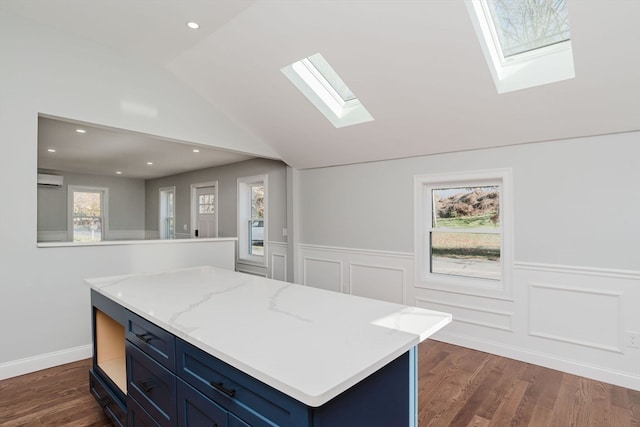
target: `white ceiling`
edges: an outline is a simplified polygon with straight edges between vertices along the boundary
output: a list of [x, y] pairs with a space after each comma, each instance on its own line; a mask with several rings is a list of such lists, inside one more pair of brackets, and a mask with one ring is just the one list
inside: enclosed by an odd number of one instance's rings
[[[46, 117], [38, 117], [38, 169], [46, 171], [60, 171], [94, 175], [113, 176], [141, 179], [150, 179], [247, 160], [252, 157], [206, 146], [183, 143], [125, 131]], [[75, 129], [83, 129], [87, 133], [78, 133]], [[115, 171], [121, 171], [122, 175], [117, 175]], [[194, 149], [200, 150], [195, 154]], [[48, 149], [55, 149], [53, 153]]]
[[[498, 96], [463, 0], [313, 0], [271, 0], [249, 1], [225, 0], [0, 0], [3, 7], [27, 18], [54, 26], [169, 70], [199, 94], [269, 144], [292, 167], [305, 168], [379, 160], [628, 131], [640, 130], [640, 0], [568, 0], [576, 78]], [[318, 52], [328, 60], [374, 117], [375, 121], [336, 130], [282, 74], [280, 68]], [[202, 24], [198, 31], [189, 31], [184, 24], [191, 19]]]

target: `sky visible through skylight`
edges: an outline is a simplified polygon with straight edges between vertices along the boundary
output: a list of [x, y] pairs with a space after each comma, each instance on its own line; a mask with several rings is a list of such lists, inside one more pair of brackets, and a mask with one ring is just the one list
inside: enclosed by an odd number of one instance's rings
[[490, 13], [504, 58], [506, 58], [536, 49], [562, 42], [570, 39], [570, 33], [566, 0], [487, 0], [486, 5]]

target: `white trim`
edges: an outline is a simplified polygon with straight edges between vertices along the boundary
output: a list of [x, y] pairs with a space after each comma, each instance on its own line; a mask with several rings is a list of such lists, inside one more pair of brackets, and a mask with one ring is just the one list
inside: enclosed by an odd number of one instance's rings
[[[513, 257], [513, 202], [512, 171], [511, 167], [498, 169], [419, 175], [414, 176], [414, 279], [416, 288], [430, 289], [513, 301], [513, 275], [512, 271]], [[450, 276], [430, 273], [428, 264], [423, 263], [428, 252], [426, 230], [430, 228], [431, 208], [431, 199], [425, 192], [425, 187], [434, 185], [453, 186], [481, 185], [485, 182], [500, 183], [500, 222], [502, 231], [501, 254], [502, 275], [501, 280], [489, 280], [478, 278]]]
[[0, 380], [2, 380], [26, 374], [72, 362], [89, 358], [93, 353], [93, 344], [88, 344], [80, 346], [29, 357], [13, 361], [0, 363]]
[[105, 246], [125, 245], [166, 244], [200, 243], [212, 242], [237, 241], [237, 238], [233, 237], [227, 238], [205, 238], [197, 239], [193, 238], [185, 239], [159, 240], [161, 239], [145, 240], [130, 240], [112, 241], [90, 242], [86, 243], [76, 242], [42, 242], [37, 244], [37, 247], [42, 248], [67, 247]]
[[354, 254], [368, 256], [376, 256], [392, 258], [401, 258], [413, 261], [415, 255], [411, 252], [399, 252], [376, 250], [363, 249], [340, 247], [319, 245], [307, 244], [300, 244], [296, 246], [303, 250], [317, 250], [327, 252], [335, 252], [349, 254]]
[[581, 266], [561, 265], [540, 263], [524, 262], [514, 262], [513, 267], [517, 269], [558, 273], [567, 274], [576, 274], [594, 276], [635, 280], [640, 280], [640, 270], [630, 270], [614, 269], [590, 267]]
[[216, 237], [217, 238], [219, 234], [218, 231], [218, 223], [219, 219], [218, 210], [218, 181], [212, 181], [197, 183], [192, 183], [190, 187], [190, 220], [191, 224], [190, 229], [190, 237], [195, 237], [195, 231], [197, 227], [197, 212], [198, 210], [196, 206], [197, 202], [196, 191], [200, 188], [210, 187], [214, 187], [214, 205], [215, 215]]
[[628, 373], [593, 365], [579, 360], [565, 358], [539, 352], [531, 349], [508, 345], [494, 341], [489, 341], [475, 337], [440, 331], [431, 337], [432, 339], [489, 353], [517, 360], [576, 375], [581, 376], [640, 391], [640, 375], [632, 375]]

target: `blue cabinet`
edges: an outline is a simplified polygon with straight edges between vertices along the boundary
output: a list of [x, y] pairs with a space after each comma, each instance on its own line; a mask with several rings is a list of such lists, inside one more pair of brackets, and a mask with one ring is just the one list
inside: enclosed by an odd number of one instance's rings
[[270, 427], [352, 427], [357, 426], [378, 427], [416, 427], [417, 391], [417, 361], [415, 347], [320, 407], [310, 407], [207, 353], [92, 290], [94, 350], [93, 366], [90, 373], [91, 392], [117, 426], [163, 427], [167, 426]]
[[177, 425], [179, 427], [202, 426], [225, 427], [229, 425], [229, 412], [183, 381], [178, 378], [177, 383], [177, 400], [179, 416]]

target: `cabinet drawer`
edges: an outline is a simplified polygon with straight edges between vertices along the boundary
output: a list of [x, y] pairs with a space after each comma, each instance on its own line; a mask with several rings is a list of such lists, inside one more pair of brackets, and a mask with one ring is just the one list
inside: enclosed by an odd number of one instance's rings
[[305, 426], [310, 425], [310, 412], [305, 405], [223, 362], [207, 353], [180, 339], [176, 339], [177, 369], [177, 375], [203, 394], [254, 427], [263, 426]]
[[203, 426], [224, 427], [228, 427], [228, 415], [227, 411], [209, 399], [182, 380], [178, 378], [177, 383], [178, 415], [178, 427]]
[[127, 369], [127, 387], [128, 395], [135, 399], [146, 412], [161, 426], [175, 426], [176, 414], [176, 392], [175, 375], [156, 362], [127, 340], [126, 345]]
[[127, 397], [128, 417], [128, 427], [161, 427], [138, 403], [136, 400], [129, 396]]
[[96, 375], [93, 370], [89, 370], [90, 391], [94, 397], [103, 408], [108, 417], [109, 417], [116, 426], [122, 427], [126, 425], [127, 413], [123, 403], [116, 397], [104, 383], [99, 376]]
[[137, 346], [159, 363], [171, 371], [175, 371], [175, 339], [172, 334], [144, 319], [132, 312], [128, 312], [126, 327], [126, 338]]

